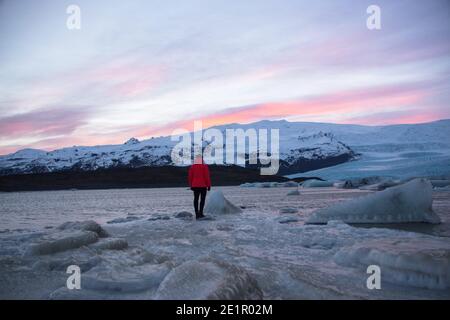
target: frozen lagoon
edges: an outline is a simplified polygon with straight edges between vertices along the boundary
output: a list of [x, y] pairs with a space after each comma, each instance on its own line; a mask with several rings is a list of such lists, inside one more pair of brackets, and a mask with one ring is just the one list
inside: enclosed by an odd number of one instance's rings
[[[219, 187], [232, 203], [243, 208], [243, 213], [215, 216], [214, 220], [202, 221], [175, 218], [176, 212], [191, 211], [192, 191], [182, 188], [0, 193], [2, 220], [0, 239], [0, 298], [77, 299], [229, 298], [246, 299], [261, 298], [272, 299], [405, 299], [450, 298], [450, 292], [448, 287], [450, 247], [450, 191], [433, 191], [433, 207], [443, 223], [439, 225], [416, 224], [384, 225], [379, 228], [355, 227], [335, 222], [324, 225], [304, 225], [304, 221], [314, 210], [330, 206], [337, 202], [366, 195], [369, 191], [330, 188], [302, 189], [300, 196], [286, 196], [293, 188], [255, 188]], [[55, 234], [66, 237], [69, 232], [86, 243], [78, 248], [46, 254], [29, 254], [30, 247]], [[67, 221], [90, 220], [96, 220], [110, 236], [103, 238], [83, 237], [83, 230], [57, 230], [56, 226]], [[370, 290], [366, 288], [366, 266], [373, 263], [382, 265], [382, 290]], [[67, 265], [79, 264], [82, 271], [81, 290], [65, 289]], [[123, 218], [120, 223], [106, 223], [117, 218]], [[282, 208], [296, 208], [298, 213], [279, 213], [296, 211]]]

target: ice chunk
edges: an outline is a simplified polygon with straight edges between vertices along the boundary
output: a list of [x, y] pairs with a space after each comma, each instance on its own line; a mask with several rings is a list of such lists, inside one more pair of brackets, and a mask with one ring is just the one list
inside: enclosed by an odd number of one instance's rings
[[184, 219], [191, 219], [193, 218], [193, 214], [187, 211], [182, 211], [175, 214], [176, 219], [177, 218]]
[[298, 189], [294, 190], [292, 190], [287, 193], [287, 197], [288, 196], [300, 195], [300, 193]]
[[26, 253], [33, 255], [42, 255], [51, 254], [62, 251], [73, 249], [96, 242], [98, 239], [98, 234], [94, 232], [90, 231], [75, 230], [73, 231], [58, 232], [48, 235], [44, 236], [38, 243], [31, 245], [28, 249]]
[[117, 298], [119, 294], [124, 294], [141, 293], [141, 297], [148, 297], [147, 291], [156, 290], [161, 282], [170, 270], [170, 264], [166, 263], [158, 264], [147, 264], [136, 266], [126, 266], [119, 264], [111, 264], [103, 263], [86, 272], [81, 274], [81, 286], [82, 290], [70, 290], [65, 287], [60, 288], [51, 293], [49, 298], [58, 300], [65, 299], [102, 299], [114, 297]]
[[170, 218], [169, 216], [165, 215], [155, 215], [157, 216], [153, 216], [147, 219], [147, 221], [165, 220], [169, 220]]
[[388, 180], [382, 181], [382, 182], [370, 185], [365, 185], [359, 188], [359, 189], [363, 190], [378, 191], [384, 190], [391, 187], [401, 184], [401, 182], [400, 181], [396, 181], [391, 179], [386, 179]]
[[241, 184], [240, 187], [249, 188], [257, 187], [258, 188], [268, 188], [287, 187], [297, 187], [298, 183], [294, 181], [288, 181], [284, 182], [261, 182], [249, 183], [249, 182]]
[[223, 194], [221, 190], [212, 191], [208, 196], [206, 200], [206, 205], [204, 209], [204, 213], [216, 214], [220, 214], [239, 213], [243, 211], [239, 208], [226, 199]]
[[298, 211], [298, 209], [291, 207], [284, 207], [279, 210], [279, 212], [282, 214], [290, 214], [297, 213]]
[[283, 182], [283, 187], [297, 187], [298, 185], [298, 183], [294, 181], [288, 181], [284, 183]]
[[277, 220], [280, 224], [284, 224], [298, 222], [299, 220], [297, 218], [293, 217], [283, 217]]
[[315, 179], [309, 179], [311, 180], [307, 180], [302, 183], [302, 186], [306, 188], [321, 187], [331, 187], [333, 186], [333, 182], [327, 181], [323, 181]]
[[136, 216], [129, 216], [122, 218], [118, 218], [108, 221], [107, 220], [107, 224], [113, 224], [124, 223], [139, 220], [140, 218]]
[[450, 180], [431, 180], [431, 185], [432, 183], [433, 187], [441, 188], [450, 186]]
[[252, 299], [262, 299], [262, 293], [256, 281], [244, 269], [222, 261], [218, 261], [210, 259], [202, 259], [188, 261], [173, 269], [160, 284], [155, 296], [156, 299], [170, 299], [174, 300], [185, 299], [193, 300], [214, 299], [222, 300], [229, 299], [241, 300]]
[[246, 182], [248, 183], [244, 183], [239, 186], [245, 188], [250, 188], [255, 187], [255, 184], [254, 183], [250, 183]]
[[90, 231], [94, 232], [100, 237], [107, 237], [108, 235], [106, 231], [97, 223], [96, 222], [91, 220], [86, 220], [88, 221], [77, 221], [73, 222], [73, 221], [66, 222], [57, 227], [60, 230], [79, 230]]
[[166, 275], [170, 272], [170, 267], [168, 263], [163, 263], [161, 264], [147, 264], [139, 266], [135, 266], [125, 267], [121, 265], [117, 265], [103, 264], [95, 267], [82, 275], [82, 284], [84, 289], [87, 289], [101, 291], [107, 291], [130, 292], [146, 290], [153, 288], [157, 288]]
[[375, 176], [373, 177], [355, 178], [346, 180], [339, 183], [339, 187], [349, 189], [362, 187], [363, 186], [376, 184], [381, 182], [386, 178]]
[[306, 223], [325, 223], [330, 220], [341, 220], [347, 223], [388, 223], [411, 222], [420, 222], [439, 223], [441, 219], [432, 211], [432, 188], [430, 182], [424, 179], [415, 179], [405, 184], [394, 187], [359, 198], [339, 203], [330, 207], [318, 210], [313, 213]]
[[256, 182], [255, 187], [262, 188], [268, 188], [273, 187], [272, 183], [270, 182], [260, 182], [262, 183], [257, 183]]
[[430, 238], [388, 239], [379, 239], [360, 242], [352, 246], [342, 248], [335, 254], [334, 259], [336, 263], [346, 266], [358, 267], [364, 270], [370, 265], [378, 265], [381, 269], [382, 279], [389, 282], [418, 287], [423, 287], [431, 289], [446, 289], [450, 288], [450, 243], [447, 239]]
[[91, 245], [90, 247], [99, 250], [120, 250], [125, 249], [128, 247], [128, 243], [125, 239], [117, 238], [105, 238], [107, 239], [102, 239], [99, 241]]

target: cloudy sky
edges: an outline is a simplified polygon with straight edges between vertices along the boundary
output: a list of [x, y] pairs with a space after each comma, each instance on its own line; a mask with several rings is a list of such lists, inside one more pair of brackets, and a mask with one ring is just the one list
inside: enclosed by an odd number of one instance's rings
[[[50, 150], [65, 146], [121, 143], [131, 137], [145, 138], [171, 133], [174, 128], [190, 128], [194, 119], [202, 119], [205, 126], [235, 122], [246, 123], [264, 119], [380, 125], [398, 123], [414, 123], [450, 118], [450, 5], [448, 0], [415, 1], [347, 0], [313, 1], [291, 0], [226, 0], [144, 1], [40, 0], [0, 0], [0, 155], [28, 147]], [[66, 26], [67, 8], [72, 3], [81, 8], [81, 30], [69, 30]], [[381, 9], [381, 30], [367, 30], [367, 6], [377, 4]]]

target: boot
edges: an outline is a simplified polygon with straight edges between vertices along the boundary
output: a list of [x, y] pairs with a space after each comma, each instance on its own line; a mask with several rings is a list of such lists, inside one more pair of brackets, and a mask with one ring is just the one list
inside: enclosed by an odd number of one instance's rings
[[195, 209], [195, 213], [196, 219], [200, 218], [199, 210], [197, 208], [193, 208]]

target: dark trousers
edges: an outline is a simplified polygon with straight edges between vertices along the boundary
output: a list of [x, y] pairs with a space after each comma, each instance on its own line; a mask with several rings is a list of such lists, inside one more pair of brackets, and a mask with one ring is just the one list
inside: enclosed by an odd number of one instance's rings
[[[196, 217], [200, 217], [203, 216], [203, 209], [205, 204], [205, 200], [207, 192], [207, 188], [195, 187], [194, 188], [190, 188], [193, 190], [194, 194], [194, 207], [196, 215]], [[199, 197], [200, 199], [200, 208], [199, 205]]]

